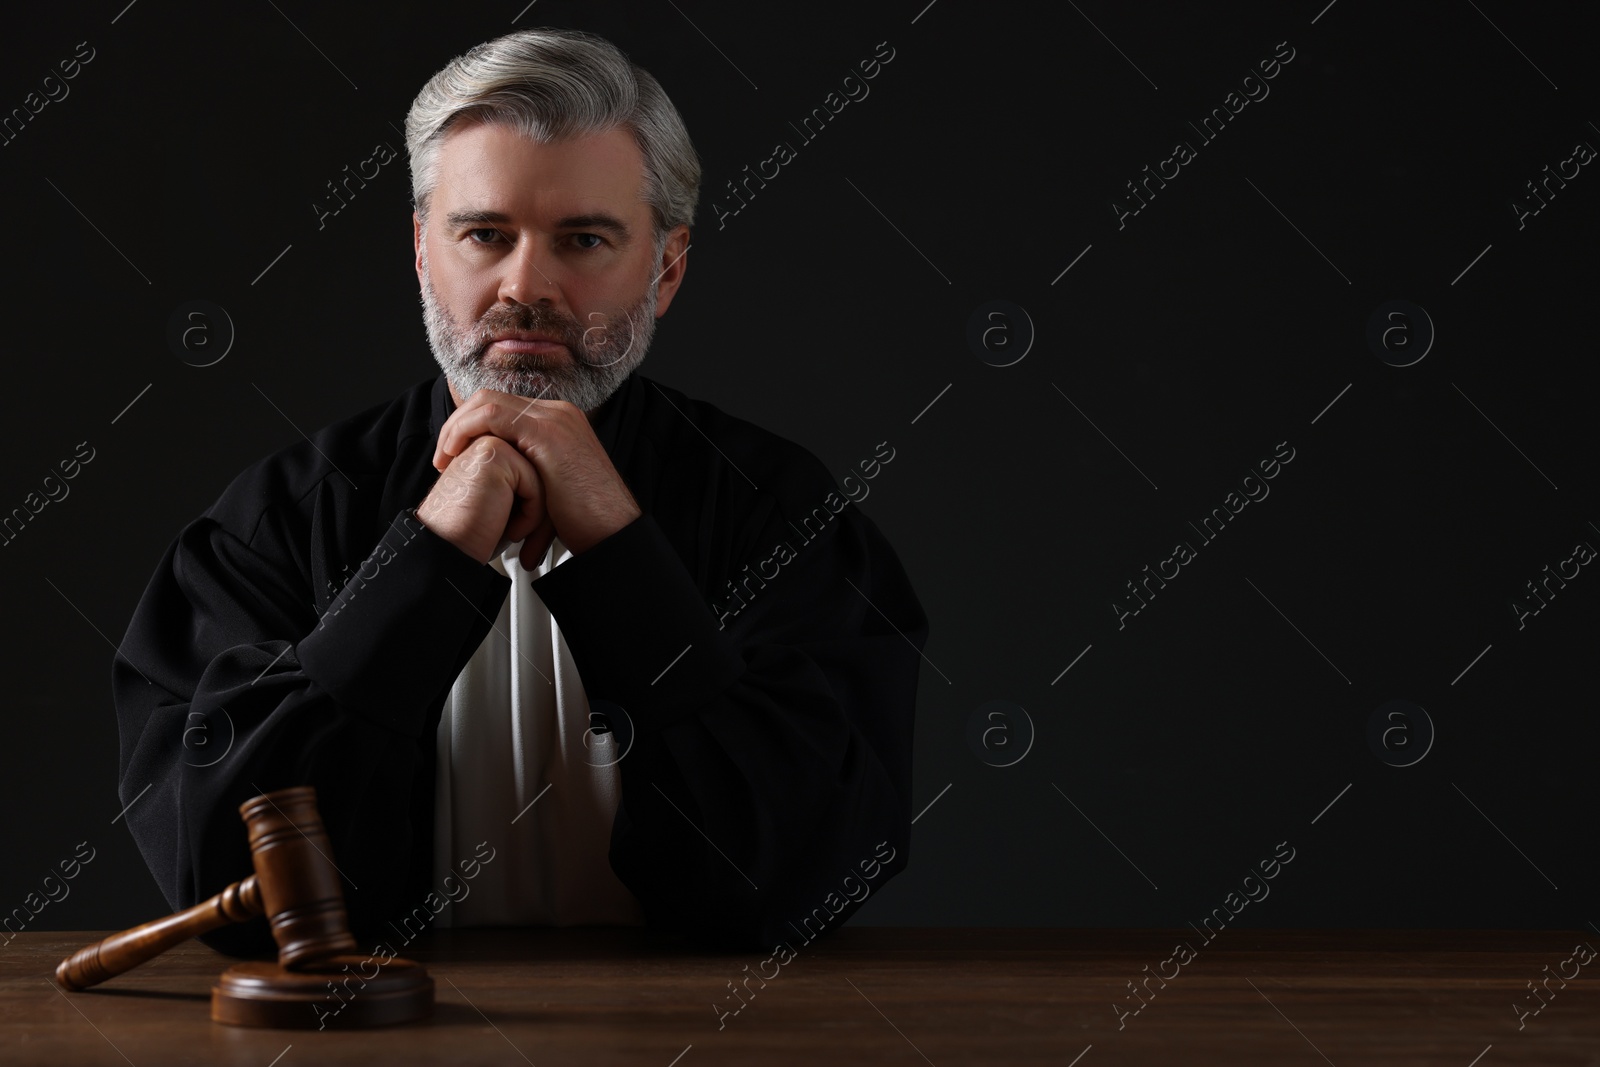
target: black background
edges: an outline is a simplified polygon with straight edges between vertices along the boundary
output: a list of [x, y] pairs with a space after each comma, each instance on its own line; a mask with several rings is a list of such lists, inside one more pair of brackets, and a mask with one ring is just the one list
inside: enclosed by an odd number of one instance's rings
[[[5, 459], [0, 512], [9, 515], [84, 440], [96, 458], [0, 552], [9, 690], [0, 760], [0, 912], [9, 912], [85, 840], [98, 856], [31, 928], [107, 928], [155, 918], [165, 906], [120, 819], [110, 655], [167, 543], [248, 463], [433, 374], [414, 276], [402, 119], [425, 78], [470, 45], [527, 25], [577, 26], [607, 36], [658, 77], [683, 115], [705, 167], [689, 270], [643, 372], [808, 446], [841, 478], [885, 440], [897, 451], [861, 505], [895, 544], [931, 619], [916, 735], [916, 808], [910, 869], [868, 900], [856, 923], [1181, 926], [1206, 914], [1282, 841], [1296, 857], [1239, 924], [1591, 928], [1596, 921], [1594, 653], [1600, 581], [1587, 566], [1519, 630], [1512, 599], [1583, 540], [1600, 547], [1593, 458], [1593, 258], [1600, 178], [1589, 164], [1519, 229], [1513, 200], [1582, 141], [1598, 148], [1593, 19], [1576, 5], [1303, 3], [1006, 5], [662, 3], [495, 5], [114, 3], [35, 7], [0, 40], [0, 110], [9, 113], [85, 40], [95, 58], [0, 151], [7, 254]], [[1425, 308], [1438, 336], [1420, 363], [1391, 367], [1365, 341], [1373, 311], [1397, 298]], [[190, 367], [165, 340], [175, 309], [196, 298], [225, 307], [237, 334], [221, 363]], [[1366, 739], [1373, 710], [1396, 698], [1424, 707], [1438, 734], [1420, 763], [1389, 767]], [[966, 343], [973, 311], [996, 298], [1024, 307], [1038, 335], [1020, 363], [993, 367]], [[1019, 763], [990, 767], [968, 741], [968, 721], [993, 699], [1024, 707], [1036, 735]], [[1296, 456], [1209, 546], [1189, 531], [1282, 441]], [[811, 144], [790, 129], [882, 43], [895, 57]], [[1282, 43], [1295, 55], [1210, 145], [1189, 130]], [[1121, 630], [1111, 603], [1182, 539], [1199, 555]], [[1111, 202], [1181, 139], [1198, 155], [1121, 229]], [[784, 140], [799, 155], [719, 229], [725, 184]], [[313, 204], [382, 142], [400, 155], [319, 230]], [[1004, 743], [1026, 748], [1016, 717]]]

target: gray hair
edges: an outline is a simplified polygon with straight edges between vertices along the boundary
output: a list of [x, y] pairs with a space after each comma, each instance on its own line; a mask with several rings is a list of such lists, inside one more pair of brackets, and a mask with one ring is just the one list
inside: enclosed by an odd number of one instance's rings
[[452, 60], [426, 83], [408, 111], [405, 128], [415, 210], [425, 224], [429, 201], [438, 179], [438, 147], [454, 122], [465, 119], [505, 125], [543, 144], [625, 127], [638, 145], [644, 158], [644, 199], [652, 208], [657, 258], [672, 227], [692, 224], [698, 200], [701, 166], [681, 117], [657, 81], [611, 42], [584, 31], [543, 28], [518, 31], [480, 44]]

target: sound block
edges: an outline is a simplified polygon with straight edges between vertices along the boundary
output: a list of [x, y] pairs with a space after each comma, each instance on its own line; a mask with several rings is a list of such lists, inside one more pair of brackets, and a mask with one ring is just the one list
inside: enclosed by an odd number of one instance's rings
[[433, 1012], [434, 983], [421, 963], [397, 957], [379, 961], [367, 956], [338, 955], [291, 971], [276, 962], [252, 961], [234, 965], [222, 973], [212, 991], [211, 1019], [224, 1024], [250, 1027], [330, 1029], [392, 1026], [426, 1018]]

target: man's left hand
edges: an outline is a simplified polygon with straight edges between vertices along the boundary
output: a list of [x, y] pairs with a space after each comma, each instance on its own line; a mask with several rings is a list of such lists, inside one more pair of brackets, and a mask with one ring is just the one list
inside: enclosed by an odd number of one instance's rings
[[432, 464], [442, 472], [477, 436], [492, 435], [511, 443], [535, 466], [543, 483], [548, 527], [531, 533], [529, 540], [546, 544], [555, 535], [576, 556], [643, 515], [641, 510], [598, 439], [585, 413], [568, 401], [527, 398], [489, 389], [479, 389], [451, 414], [440, 431]]

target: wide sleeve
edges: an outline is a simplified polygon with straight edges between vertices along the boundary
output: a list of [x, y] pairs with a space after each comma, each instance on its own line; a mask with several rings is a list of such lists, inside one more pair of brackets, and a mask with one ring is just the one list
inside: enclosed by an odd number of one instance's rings
[[[314, 785], [356, 931], [407, 907], [408, 877], [432, 859], [415, 823], [432, 812], [420, 809], [414, 787], [425, 772], [424, 725], [460, 666], [486, 633], [510, 582], [420, 525], [410, 508], [395, 516], [362, 564], [320, 615], [308, 575], [310, 522], [273, 521], [269, 514], [243, 533], [222, 504], [187, 526], [165, 553], [138, 605], [113, 662], [113, 693], [121, 740], [119, 791], [129, 827], [159, 887], [173, 909], [187, 908], [253, 871], [239, 804], [264, 791], [299, 785]], [[205, 938], [213, 947], [238, 954], [270, 952], [273, 947], [265, 922], [224, 929]]]
[[619, 766], [622, 796], [609, 853], [614, 872], [641, 902], [648, 923], [724, 947], [771, 949], [778, 941], [800, 942], [841, 924], [908, 861], [915, 694], [928, 621], [890, 545], [867, 516], [850, 503], [809, 543], [781, 515], [771, 514], [753, 543], [786, 547], [743, 572], [744, 607], [735, 612], [714, 612], [657, 521], [648, 513], [532, 582], [561, 628], [590, 700], [618, 705], [635, 735]]

